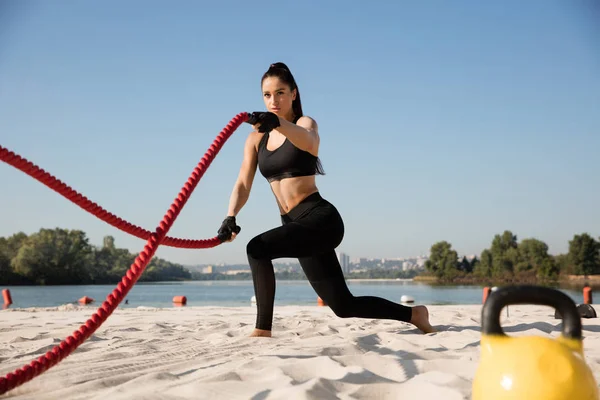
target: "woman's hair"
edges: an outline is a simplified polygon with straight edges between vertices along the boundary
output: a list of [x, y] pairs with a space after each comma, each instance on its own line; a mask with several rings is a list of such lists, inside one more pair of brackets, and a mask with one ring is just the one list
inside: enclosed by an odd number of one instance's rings
[[291, 91], [292, 90], [296, 89], [296, 97], [292, 104], [292, 109], [294, 113], [296, 119], [297, 119], [303, 116], [300, 94], [298, 87], [292, 74], [288, 67], [282, 62], [278, 62], [270, 65], [269, 69], [263, 74], [261, 81], [261, 86], [266, 77], [276, 77], [284, 82], [289, 85]]
[[[270, 65], [269, 69], [263, 74], [261, 81], [261, 85], [266, 78], [271, 77], [276, 77], [289, 85], [291, 91], [296, 90], [296, 97], [292, 104], [292, 109], [296, 119], [301, 118], [303, 114], [299, 90], [295, 80], [290, 70], [287, 65], [281, 62], [277, 62]], [[317, 156], [315, 173], [321, 175], [325, 175], [320, 159]]]

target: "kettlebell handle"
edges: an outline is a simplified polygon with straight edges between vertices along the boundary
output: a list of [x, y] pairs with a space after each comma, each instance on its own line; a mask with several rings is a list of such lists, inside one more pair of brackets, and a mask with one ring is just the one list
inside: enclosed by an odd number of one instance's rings
[[563, 319], [562, 334], [566, 338], [582, 340], [582, 325], [580, 317], [575, 304], [572, 299], [562, 292], [558, 290], [545, 287], [530, 285], [517, 285], [513, 286], [502, 287], [490, 294], [484, 304], [482, 311], [482, 333], [488, 335], [505, 335], [500, 323], [500, 313], [504, 307], [513, 304], [527, 304], [544, 305], [552, 307], [559, 311]]

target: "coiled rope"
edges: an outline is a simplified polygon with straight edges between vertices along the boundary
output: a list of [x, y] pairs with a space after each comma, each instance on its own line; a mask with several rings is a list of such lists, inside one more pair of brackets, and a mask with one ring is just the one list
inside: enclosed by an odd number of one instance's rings
[[189, 240], [166, 237], [166, 235], [203, 175], [226, 141], [240, 125], [248, 120], [249, 113], [243, 112], [235, 116], [219, 134], [195, 168], [154, 232], [150, 232], [127, 222], [108, 212], [51, 175], [30, 162], [0, 146], [0, 159], [38, 180], [87, 211], [115, 227], [140, 238], [148, 240], [146, 244], [115, 289], [110, 293], [102, 304], [86, 323], [44, 355], [19, 369], [0, 378], [0, 395], [30, 380], [44, 372], [65, 358], [93, 334], [112, 313], [135, 284], [161, 244], [185, 248], [204, 248], [213, 247], [221, 243], [218, 238], [203, 240]]

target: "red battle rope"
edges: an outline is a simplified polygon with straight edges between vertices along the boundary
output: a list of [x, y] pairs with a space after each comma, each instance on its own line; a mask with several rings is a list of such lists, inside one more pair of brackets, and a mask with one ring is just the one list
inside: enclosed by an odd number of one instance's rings
[[[164, 241], [169, 239], [166, 235], [203, 175], [225, 142], [240, 125], [248, 120], [248, 113], [244, 112], [235, 116], [219, 134], [196, 167], [156, 229], [153, 233], [138, 228], [133, 230], [148, 240], [144, 248], [138, 255], [121, 281], [96, 312], [90, 319], [70, 336], [44, 355], [21, 368], [0, 378], [0, 395], [32, 379], [50, 368], [66, 357], [93, 334], [112, 313], [135, 284], [143, 272], [159, 246]], [[2, 159], [14, 166], [18, 164], [24, 167], [18, 168], [56, 190], [62, 190], [61, 194], [95, 215], [112, 216], [103, 220], [107, 222], [115, 220], [113, 216], [80, 195], [39, 168], [0, 147]], [[129, 230], [132, 225], [116, 218], [120, 226], [110, 223], [133, 234]], [[208, 245], [195, 247], [207, 247], [218, 244], [218, 238], [207, 241]], [[172, 243], [185, 243], [183, 239], [171, 239]], [[18, 161], [10, 162], [6, 159]], [[179, 247], [193, 247], [183, 245]]]
[[[116, 228], [141, 239], [147, 240], [151, 237], [152, 232], [130, 223], [111, 213], [78, 192], [52, 175], [31, 162], [0, 145], [0, 160], [1, 160], [27, 174], [95, 216]], [[216, 237], [209, 239], [197, 240], [174, 238], [166, 236], [161, 244], [172, 247], [193, 249], [214, 247], [221, 243]]]

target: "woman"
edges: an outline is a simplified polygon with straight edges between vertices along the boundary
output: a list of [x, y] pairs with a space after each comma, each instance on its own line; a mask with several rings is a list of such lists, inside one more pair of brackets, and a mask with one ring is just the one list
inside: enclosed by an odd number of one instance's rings
[[315, 174], [324, 174], [318, 156], [320, 140], [316, 121], [303, 114], [298, 86], [288, 67], [282, 63], [274, 63], [263, 75], [261, 83], [264, 100], [268, 112], [252, 113], [248, 121], [257, 130], [249, 134], [245, 144], [243, 162], [231, 195], [228, 213], [218, 232], [218, 237], [223, 241], [233, 241], [241, 229], [236, 223], [236, 217], [249, 197], [257, 166], [270, 185], [278, 205], [283, 224], [254, 237], [247, 245], [247, 255], [252, 273], [257, 307], [257, 318], [255, 328], [251, 336], [271, 336], [275, 289], [275, 278], [272, 260], [279, 258], [297, 258], [314, 290], [338, 317], [347, 318], [351, 317], [399, 320], [412, 323], [425, 333], [435, 332], [428, 320], [428, 309], [423, 306], [407, 307], [381, 298], [369, 296], [356, 297], [351, 294], [346, 284], [341, 267], [335, 253], [335, 248], [341, 243], [344, 233], [343, 220], [335, 207], [321, 196], [315, 182]]

